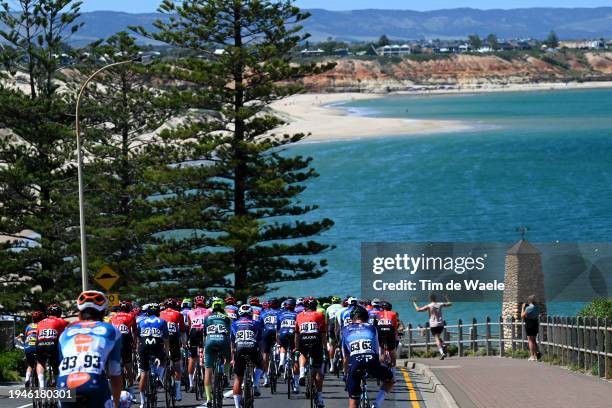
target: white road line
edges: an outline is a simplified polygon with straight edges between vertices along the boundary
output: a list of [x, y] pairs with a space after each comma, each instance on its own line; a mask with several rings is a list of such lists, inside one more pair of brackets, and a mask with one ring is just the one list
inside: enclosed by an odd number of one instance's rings
[[17, 407], [18, 408], [25, 408], [30, 407], [33, 405], [30, 403], [28, 404], [27, 404]]

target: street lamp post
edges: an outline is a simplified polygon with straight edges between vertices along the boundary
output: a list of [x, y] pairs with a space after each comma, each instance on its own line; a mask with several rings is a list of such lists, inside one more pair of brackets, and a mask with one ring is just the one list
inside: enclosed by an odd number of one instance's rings
[[95, 71], [85, 82], [80, 88], [76, 102], [76, 114], [75, 127], [77, 142], [78, 178], [78, 191], [79, 207], [80, 229], [81, 259], [82, 291], [88, 290], [87, 265], [87, 249], [85, 225], [84, 198], [83, 164], [82, 141], [80, 133], [79, 119], [80, 109], [80, 100], [88, 84], [93, 80], [95, 76], [107, 69], [120, 65], [143, 61], [139, 58], [109, 64]]

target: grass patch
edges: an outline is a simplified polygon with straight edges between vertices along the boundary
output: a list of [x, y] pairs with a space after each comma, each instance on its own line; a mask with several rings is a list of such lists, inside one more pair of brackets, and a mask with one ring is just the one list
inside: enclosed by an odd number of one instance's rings
[[0, 353], [0, 382], [17, 381], [21, 380], [20, 373], [25, 372], [25, 361], [23, 352], [20, 350], [15, 350], [13, 351]]

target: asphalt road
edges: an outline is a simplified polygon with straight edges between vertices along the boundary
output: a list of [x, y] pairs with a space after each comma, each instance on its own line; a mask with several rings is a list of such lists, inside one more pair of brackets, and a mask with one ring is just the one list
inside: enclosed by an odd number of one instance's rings
[[[437, 408], [431, 404], [423, 400], [423, 394], [427, 398], [426, 393], [421, 394], [420, 387], [425, 383], [416, 374], [404, 369], [397, 369], [396, 383], [392, 392], [388, 395], [387, 399], [381, 408]], [[263, 395], [255, 400], [255, 406], [263, 408], [290, 408], [307, 407], [309, 402], [304, 396], [303, 392], [296, 396], [292, 394], [291, 400], [287, 400], [287, 385], [280, 383], [278, 387], [278, 394], [272, 395], [269, 388], [261, 388]], [[344, 390], [344, 383], [329, 374], [325, 379], [324, 386], [324, 393], [326, 408], [346, 408], [348, 404], [347, 394]], [[0, 399], [0, 407], [13, 408], [26, 408], [32, 405], [25, 400], [12, 400], [3, 395]], [[183, 393], [183, 401], [177, 403], [177, 407], [201, 407], [202, 403], [195, 400], [194, 394]], [[374, 400], [378, 388], [373, 380], [370, 389], [370, 397]], [[234, 406], [233, 400], [230, 396], [224, 399], [224, 406], [230, 408]], [[158, 398], [158, 407], [165, 406], [164, 393], [159, 393]], [[138, 393], [134, 393], [137, 402], [132, 407], [138, 407], [139, 401]], [[226, 394], [231, 393], [227, 390]], [[2, 393], [6, 395], [7, 391]]]

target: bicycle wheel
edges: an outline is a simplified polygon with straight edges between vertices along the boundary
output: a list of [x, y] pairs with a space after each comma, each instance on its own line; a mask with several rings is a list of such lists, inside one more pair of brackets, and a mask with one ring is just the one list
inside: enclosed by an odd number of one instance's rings
[[166, 407], [170, 407], [174, 408], [176, 406], [175, 383], [175, 381], [171, 362], [166, 367], [164, 384]]
[[155, 408], [157, 405], [157, 376], [155, 373], [154, 364], [153, 360], [150, 364], [150, 368], [148, 373], [146, 387], [146, 392], [145, 396], [146, 400], [146, 408]]
[[195, 369], [193, 382], [194, 380], [195, 397], [198, 402], [204, 398], [203, 379], [201, 367], [199, 363], [200, 362], [198, 362]]
[[243, 408], [253, 408], [254, 404], [253, 374], [253, 364], [249, 361], [246, 365], [243, 381]]
[[[32, 377], [30, 385], [31, 388], [35, 390], [39, 388], [39, 384], [38, 379], [35, 368], [33, 370]], [[42, 408], [42, 401], [38, 399], [34, 398], [32, 400], [32, 404], [33, 408]]]
[[222, 359], [221, 361], [217, 355], [217, 359], [214, 365], [213, 388], [213, 408], [222, 408], [223, 404], [223, 380], [222, 363]]
[[362, 393], [360, 401], [360, 408], [371, 408], [367, 387], [367, 384], [365, 379], [366, 378], [362, 379], [362, 386], [361, 384], [362, 389]]
[[312, 358], [308, 358], [305, 369], [306, 383], [306, 395], [310, 402], [310, 408], [315, 408], [315, 401], [316, 393], [314, 383], [314, 371], [312, 368]]
[[271, 394], [275, 394], [276, 393], [277, 383], [277, 368], [276, 363], [274, 360], [274, 354], [270, 360], [269, 371], [268, 375], [269, 375], [270, 390]]
[[291, 395], [293, 383], [293, 366], [292, 362], [288, 359], [285, 366], [285, 376], [286, 382], [288, 387], [287, 392], [288, 399], [291, 399]]

